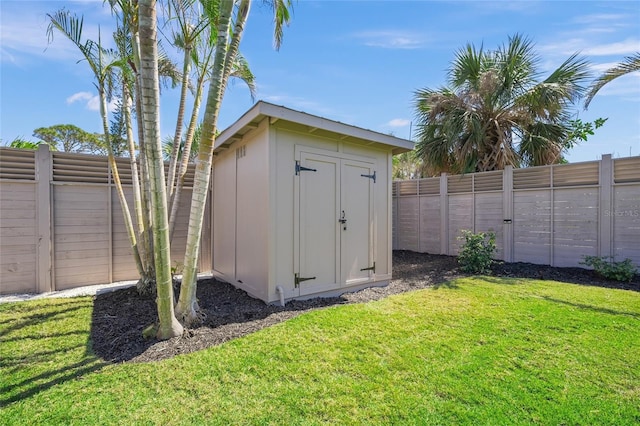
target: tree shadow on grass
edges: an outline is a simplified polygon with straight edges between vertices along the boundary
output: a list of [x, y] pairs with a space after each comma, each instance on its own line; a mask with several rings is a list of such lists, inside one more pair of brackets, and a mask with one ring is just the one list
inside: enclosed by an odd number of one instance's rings
[[573, 307], [584, 310], [589, 310], [589, 311], [607, 314], [614, 315], [628, 316], [633, 318], [640, 319], [640, 314], [634, 312], [630, 312], [622, 311], [590, 305], [580, 303], [576, 303], [564, 300], [554, 298], [547, 296], [541, 297], [545, 300], [556, 303]]
[[[65, 365], [59, 368], [50, 370], [35, 376], [29, 377], [21, 381], [11, 384], [0, 386], [0, 408], [11, 403], [31, 397], [54, 386], [70, 380], [76, 379], [86, 374], [100, 370], [107, 364], [94, 357], [90, 357], [72, 365]], [[14, 391], [20, 389], [17, 393]]]
[[433, 285], [433, 288], [437, 290], [442, 288], [447, 289], [452, 289], [457, 290], [455, 289], [460, 289], [460, 285], [457, 285], [456, 281], [443, 281], [445, 282], [440, 282]]
[[14, 331], [19, 330], [48, 321], [57, 319], [61, 316], [70, 314], [80, 309], [86, 308], [88, 301], [79, 299], [77, 300], [69, 299], [69, 302], [55, 304], [55, 308], [47, 312], [36, 312], [30, 315], [22, 316], [18, 319], [15, 320], [9, 319], [5, 322], [9, 326], [0, 326], [0, 342], [5, 341], [5, 337]]
[[28, 398], [63, 383], [100, 369], [107, 364], [93, 355], [86, 325], [82, 323], [82, 317], [76, 316], [78, 310], [91, 308], [91, 301], [84, 298], [52, 303], [26, 305], [32, 310], [25, 315], [11, 314], [11, 307], [2, 313], [3, 324], [0, 328], [0, 344], [2, 348], [0, 352], [0, 407]]

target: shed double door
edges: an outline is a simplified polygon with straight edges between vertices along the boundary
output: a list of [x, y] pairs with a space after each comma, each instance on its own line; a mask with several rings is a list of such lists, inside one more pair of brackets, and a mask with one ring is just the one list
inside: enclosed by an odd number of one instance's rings
[[312, 153], [301, 152], [298, 159], [299, 195], [299, 219], [298, 223], [299, 255], [297, 280], [301, 296], [351, 286], [370, 281], [374, 272], [373, 253], [373, 213], [374, 175], [373, 164], [359, 160]]

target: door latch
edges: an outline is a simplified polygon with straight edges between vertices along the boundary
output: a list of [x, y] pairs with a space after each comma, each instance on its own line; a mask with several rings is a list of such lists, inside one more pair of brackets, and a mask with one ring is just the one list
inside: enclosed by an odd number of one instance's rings
[[338, 223], [339, 222], [343, 225], [343, 229], [345, 230], [347, 229], [346, 224], [347, 220], [346, 217], [345, 212], [346, 211], [342, 210], [340, 219], [338, 219]]

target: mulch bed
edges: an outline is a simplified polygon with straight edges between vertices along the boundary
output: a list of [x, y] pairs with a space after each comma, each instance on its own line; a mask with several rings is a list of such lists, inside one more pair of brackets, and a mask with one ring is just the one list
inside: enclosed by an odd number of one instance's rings
[[[134, 287], [95, 296], [91, 333], [92, 346], [96, 355], [109, 362], [151, 362], [204, 349], [256, 331], [294, 317], [308, 311], [338, 304], [359, 303], [380, 299], [390, 295], [429, 287], [466, 275], [460, 271], [455, 257], [403, 251], [393, 251], [393, 279], [387, 287], [375, 287], [333, 298], [319, 298], [303, 301], [290, 301], [283, 307], [265, 304], [229, 284], [213, 279], [199, 280], [197, 295], [200, 307], [207, 316], [199, 327], [186, 330], [182, 336], [164, 341], [143, 338], [142, 332], [145, 327], [157, 321], [157, 312], [154, 298], [140, 296]], [[492, 275], [503, 277], [517, 277], [559, 281], [579, 284], [640, 291], [640, 277], [636, 276], [632, 283], [620, 283], [601, 278], [592, 271], [579, 268], [561, 268], [525, 263], [496, 263], [492, 269]]]

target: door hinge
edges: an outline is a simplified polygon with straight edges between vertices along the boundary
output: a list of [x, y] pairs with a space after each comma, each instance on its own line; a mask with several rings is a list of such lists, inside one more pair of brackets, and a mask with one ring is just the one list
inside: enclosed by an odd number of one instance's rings
[[312, 280], [316, 279], [316, 277], [300, 277], [298, 273], [295, 273], [294, 276], [294, 281], [296, 289], [298, 286], [299, 288], [300, 283], [305, 281]]
[[374, 171], [372, 175], [361, 174], [361, 177], [369, 178], [373, 180], [374, 183], [376, 183], [376, 171]]
[[374, 262], [373, 261], [373, 266], [361, 269], [359, 270], [362, 271], [366, 271], [371, 270], [375, 274], [376, 267], [376, 263]]
[[296, 161], [295, 170], [295, 175], [299, 175], [301, 171], [310, 171], [317, 172], [317, 169], [308, 168], [300, 165], [300, 161]]

